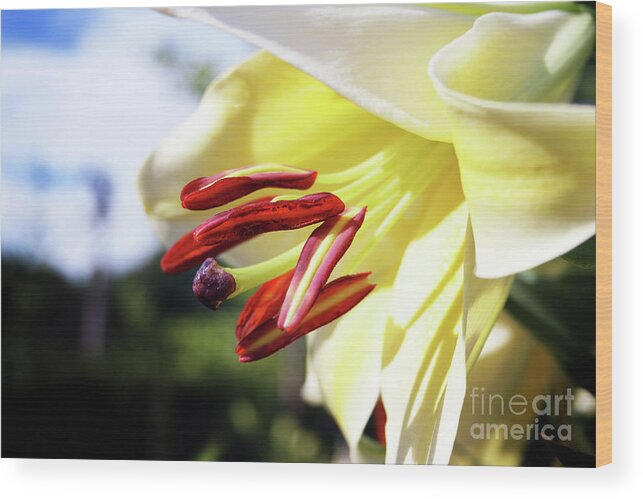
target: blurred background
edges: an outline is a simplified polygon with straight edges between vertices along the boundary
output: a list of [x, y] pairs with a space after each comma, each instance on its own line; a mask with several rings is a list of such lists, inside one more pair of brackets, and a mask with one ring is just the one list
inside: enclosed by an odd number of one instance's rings
[[[206, 86], [213, 78], [254, 51], [252, 47], [227, 34], [141, 9], [3, 11], [2, 23], [2, 457], [330, 462], [347, 460], [346, 450], [335, 424], [323, 409], [306, 405], [299, 396], [304, 374], [303, 341], [266, 360], [248, 365], [238, 364], [231, 332], [243, 302], [226, 302], [216, 319], [190, 295], [192, 275], [164, 276], [158, 264], [162, 249], [147, 224], [136, 190], [137, 169], [146, 156], [173, 127], [192, 112]], [[504, 314], [473, 374], [473, 383], [507, 395], [521, 390], [542, 393], [570, 385], [584, 403], [574, 415], [575, 441], [570, 445], [543, 443], [470, 442], [464, 417], [452, 464], [588, 465], [593, 463], [594, 325], [594, 245], [592, 240], [563, 258], [518, 277]], [[524, 358], [524, 374], [513, 376], [526, 384], [507, 386], [507, 375], [498, 369], [506, 359], [514, 359], [518, 347]], [[589, 62], [576, 100], [593, 102], [593, 61]], [[372, 422], [367, 433], [377, 435]]]
[[326, 413], [303, 406], [299, 394], [304, 372], [300, 345], [290, 354], [247, 366], [238, 364], [232, 332], [241, 303], [228, 303], [215, 320], [191, 295], [191, 275], [168, 278], [160, 272], [158, 262], [162, 249], [148, 227], [136, 188], [136, 172], [146, 156], [166, 134], [194, 109], [204, 89], [217, 74], [249, 55], [255, 49], [226, 34], [141, 9], [3, 11], [2, 16], [2, 378], [2, 456], [19, 457], [316, 461], [329, 461], [340, 436]]

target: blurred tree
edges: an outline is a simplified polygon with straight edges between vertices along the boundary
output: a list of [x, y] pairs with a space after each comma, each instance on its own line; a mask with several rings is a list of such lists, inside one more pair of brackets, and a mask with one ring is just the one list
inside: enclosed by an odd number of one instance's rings
[[80, 336], [80, 349], [86, 357], [96, 358], [102, 356], [105, 344], [107, 304], [108, 299], [109, 279], [104, 263], [106, 255], [104, 255], [104, 232], [109, 216], [113, 189], [110, 177], [103, 169], [96, 167], [87, 168], [85, 178], [95, 201], [95, 209], [91, 226], [93, 234], [92, 240], [93, 244], [92, 251], [93, 269], [83, 306]]
[[183, 53], [176, 47], [170, 44], [161, 45], [154, 53], [152, 58], [162, 67], [167, 69], [170, 74], [176, 79], [179, 87], [196, 98], [200, 98], [203, 93], [211, 81], [216, 77], [219, 72], [219, 68], [217, 63], [211, 60], [192, 60]]
[[190, 294], [191, 276], [187, 273], [169, 278], [160, 272], [157, 255], [142, 268], [119, 278], [112, 278], [107, 294], [105, 320], [106, 342], [101, 362], [90, 362], [77, 347], [84, 307], [93, 283], [71, 284], [50, 268], [15, 259], [2, 258], [2, 416], [3, 425], [2, 456], [9, 457], [138, 459], [265, 461], [274, 460], [328, 462], [340, 437], [333, 421], [320, 409], [305, 407], [295, 413], [289, 409], [296, 403], [282, 397], [300, 398], [298, 393], [279, 393], [279, 374], [287, 371], [300, 377], [303, 369], [281, 355], [251, 365], [240, 365], [234, 352], [234, 323], [243, 299], [229, 302], [215, 314], [201, 306]]

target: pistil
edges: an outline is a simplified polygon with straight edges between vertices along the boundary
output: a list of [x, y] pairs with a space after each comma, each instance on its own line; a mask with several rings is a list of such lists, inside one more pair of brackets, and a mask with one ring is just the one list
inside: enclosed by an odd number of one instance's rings
[[220, 305], [224, 301], [233, 293], [236, 288], [236, 284], [233, 276], [220, 267], [214, 258], [207, 258], [196, 273], [193, 283], [193, 294], [207, 307], [216, 310]]

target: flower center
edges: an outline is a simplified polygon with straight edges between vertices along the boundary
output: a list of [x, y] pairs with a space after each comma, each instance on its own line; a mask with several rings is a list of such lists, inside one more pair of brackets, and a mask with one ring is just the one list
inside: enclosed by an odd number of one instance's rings
[[[256, 360], [277, 351], [298, 338], [343, 315], [365, 298], [375, 286], [368, 283], [368, 273], [353, 274], [328, 282], [333, 270], [348, 251], [363, 225], [368, 224], [368, 237], [360, 243], [360, 251], [350, 258], [349, 272], [354, 273], [436, 179], [450, 151], [448, 145], [405, 138], [394, 143], [361, 163], [342, 171], [318, 175], [315, 171], [274, 163], [269, 163], [228, 170], [209, 177], [200, 177], [188, 183], [180, 193], [181, 204], [187, 210], [207, 210], [223, 206], [264, 188], [305, 190], [315, 186], [323, 191], [300, 196], [290, 194], [261, 198], [218, 212], [176, 242], [161, 259], [161, 267], [166, 272], [180, 272], [200, 265], [193, 282], [193, 293], [204, 305], [216, 310], [223, 301], [255, 288], [260, 287], [246, 304], [237, 324], [238, 355], [242, 361]], [[215, 260], [220, 254], [264, 233], [297, 229], [318, 224], [306, 241], [277, 256], [246, 267], [232, 268], [222, 266]], [[373, 206], [366, 218], [366, 204]]]

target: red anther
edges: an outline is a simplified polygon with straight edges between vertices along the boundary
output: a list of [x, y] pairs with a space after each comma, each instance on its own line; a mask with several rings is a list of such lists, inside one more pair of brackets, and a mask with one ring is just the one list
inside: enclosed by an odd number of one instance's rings
[[318, 172], [277, 164], [260, 165], [228, 170], [213, 176], [197, 178], [188, 183], [181, 191], [181, 201], [184, 208], [192, 210], [204, 210], [221, 206], [263, 188], [274, 187], [303, 190], [310, 188], [315, 181]]
[[243, 327], [244, 334], [237, 345], [236, 352], [241, 362], [248, 362], [257, 360], [267, 357], [305, 335], [333, 321], [348, 312], [359, 303], [374, 289], [375, 285], [369, 283], [367, 279], [371, 272], [345, 276], [337, 279], [326, 285], [318, 296], [317, 301], [297, 329], [291, 333], [284, 332], [277, 327], [277, 316], [267, 320], [252, 330]]
[[292, 200], [283, 200], [271, 201], [272, 198], [266, 198], [237, 207], [215, 215], [197, 227], [193, 233], [198, 244], [225, 244], [229, 241], [246, 240], [263, 233], [296, 229], [321, 222], [340, 213], [344, 210], [344, 203], [335, 195], [328, 193], [316, 193]]
[[[297, 264], [295, 272], [279, 315], [279, 328], [289, 332], [293, 331], [298, 328], [315, 302], [319, 293], [328, 280], [333, 270], [350, 246], [365, 217], [366, 206], [359, 211], [352, 209], [328, 220], [314, 231], [305, 244]], [[324, 243], [328, 238], [332, 238], [330, 245]], [[321, 251], [325, 253], [319, 257], [315, 256]]]
[[263, 323], [273, 318], [278, 314], [286, 294], [294, 269], [293, 269], [278, 277], [267, 282], [258, 288], [258, 289], [246, 303], [239, 317], [235, 332], [235, 336], [238, 342]]
[[169, 248], [163, 256], [160, 263], [163, 272], [168, 273], [179, 273], [201, 265], [204, 260], [209, 257], [215, 257], [247, 239], [242, 239], [238, 240], [230, 239], [224, 243], [213, 245], [201, 245], [195, 241], [193, 231], [190, 231], [179, 239], [173, 246]]

